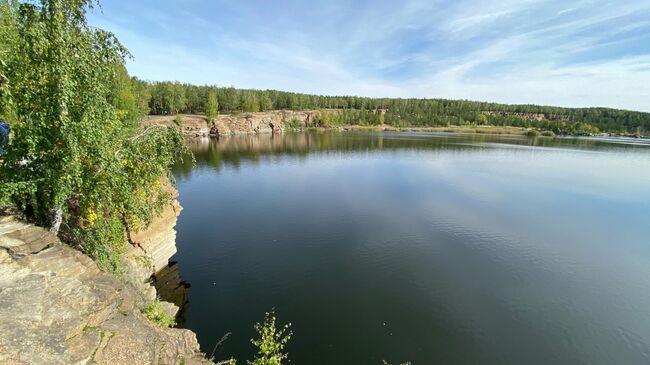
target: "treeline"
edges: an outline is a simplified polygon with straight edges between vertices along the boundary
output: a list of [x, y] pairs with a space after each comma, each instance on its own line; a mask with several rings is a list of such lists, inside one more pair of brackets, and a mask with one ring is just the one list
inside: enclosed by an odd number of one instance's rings
[[[589, 133], [601, 131], [636, 134], [650, 133], [650, 113], [604, 108], [568, 108], [534, 105], [513, 105], [463, 100], [431, 99], [374, 98], [351, 96], [328, 96], [304, 94], [272, 90], [237, 89], [233, 87], [199, 86], [174, 82], [148, 82], [132, 79], [133, 88], [138, 94], [135, 98], [140, 106], [140, 112], [161, 115], [181, 113], [194, 114], [208, 113], [208, 109], [221, 113], [254, 112], [277, 110], [341, 109], [362, 111], [336, 122], [356, 124], [386, 124], [394, 126], [420, 126], [481, 125], [532, 127], [559, 132], [576, 132]], [[346, 120], [353, 116], [359, 120]]]

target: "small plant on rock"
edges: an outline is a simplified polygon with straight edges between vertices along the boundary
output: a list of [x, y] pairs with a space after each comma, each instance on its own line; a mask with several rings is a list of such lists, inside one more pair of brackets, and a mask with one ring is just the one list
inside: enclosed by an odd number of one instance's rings
[[290, 330], [291, 323], [282, 326], [280, 329], [276, 328], [276, 320], [274, 312], [266, 312], [263, 324], [257, 323], [254, 327], [259, 336], [259, 339], [252, 339], [251, 342], [258, 348], [258, 352], [254, 360], [247, 363], [250, 365], [281, 365], [283, 360], [287, 359], [288, 354], [283, 352], [284, 348], [289, 340], [292, 334]]
[[294, 117], [288, 123], [289, 128], [295, 129], [299, 129], [303, 127], [304, 125], [304, 124], [300, 122], [301, 121]]
[[175, 318], [167, 313], [162, 306], [159, 300], [156, 300], [148, 306], [143, 309], [143, 313], [145, 314], [148, 319], [162, 327], [172, 327], [176, 325]]

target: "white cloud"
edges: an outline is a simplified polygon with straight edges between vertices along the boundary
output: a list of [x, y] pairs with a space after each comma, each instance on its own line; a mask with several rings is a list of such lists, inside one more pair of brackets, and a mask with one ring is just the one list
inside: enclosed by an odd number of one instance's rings
[[[606, 47], [649, 39], [641, 30], [650, 28], [650, 3], [641, 0], [601, 1], [580, 0], [568, 1], [551, 0], [501, 1], [464, 0], [452, 3], [434, 1], [412, 0], [397, 6], [392, 2], [373, 2], [364, 7], [351, 8], [333, 1], [319, 8], [303, 5], [309, 14], [282, 12], [278, 3], [278, 14], [256, 14], [233, 20], [232, 29], [213, 23], [206, 15], [184, 10], [193, 27], [178, 26], [163, 8], [150, 12], [141, 5], [125, 5], [129, 11], [146, 13], [147, 30], [130, 16], [107, 12], [93, 16], [93, 22], [115, 32], [137, 58], [128, 65], [130, 71], [141, 78], [155, 80], [169, 79], [202, 84], [234, 85], [238, 87], [270, 88], [312, 93], [396, 97], [436, 97], [474, 99], [512, 103], [530, 103], [569, 106], [605, 106], [650, 111], [650, 55], [630, 52], [583, 56]], [[196, 41], [191, 44], [169, 40], [179, 32]], [[242, 6], [240, 14], [250, 14], [256, 7], [230, 3], [231, 7]], [[319, 9], [326, 16], [318, 17]]]
[[650, 56], [641, 57], [556, 68], [549, 65], [542, 65], [519, 70], [493, 77], [489, 77], [467, 80], [462, 72], [444, 72], [433, 76], [419, 89], [413, 90], [414, 94], [438, 94], [441, 87], [445, 97], [474, 99], [510, 103], [530, 103], [574, 107], [604, 106], [636, 110], [650, 111], [650, 101], [647, 96], [650, 95]]

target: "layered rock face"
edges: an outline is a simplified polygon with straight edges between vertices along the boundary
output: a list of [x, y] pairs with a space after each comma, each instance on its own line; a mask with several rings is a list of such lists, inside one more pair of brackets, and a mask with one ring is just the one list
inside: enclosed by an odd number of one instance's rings
[[[183, 134], [191, 136], [207, 136], [210, 130], [209, 126], [205, 118], [201, 116], [187, 115], [181, 116], [182, 122], [180, 127]], [[175, 116], [147, 116], [143, 122], [143, 125], [147, 126], [158, 125], [172, 126], [176, 125], [174, 121]]]
[[272, 112], [254, 113], [247, 113], [237, 116], [228, 116], [230, 115], [219, 116], [215, 121], [210, 131], [210, 135], [218, 136], [240, 134], [263, 133], [271, 133], [275, 130], [283, 130], [291, 123], [297, 124], [301, 127], [308, 127], [313, 123], [316, 111], [270, 111]]
[[[201, 116], [189, 115], [181, 115], [181, 130], [185, 135], [194, 136], [220, 136], [240, 134], [269, 133], [276, 131], [281, 131], [289, 127], [289, 125], [301, 127], [310, 127], [314, 122], [315, 118], [318, 113], [336, 113], [340, 110], [330, 109], [332, 110], [308, 111], [275, 111], [252, 113], [244, 113], [236, 115], [219, 115], [214, 121], [213, 125], [209, 127], [205, 118]], [[144, 122], [144, 125], [165, 125], [169, 126], [174, 125], [175, 116], [148, 116]]]
[[[152, 302], [159, 296], [153, 284], [158, 273], [167, 267], [170, 259], [176, 252], [176, 234], [175, 225], [182, 208], [176, 198], [178, 193], [167, 180], [162, 183], [173, 197], [173, 201], [163, 209], [161, 213], [153, 219], [152, 223], [144, 230], [131, 234], [127, 244], [128, 250], [124, 258], [126, 269], [124, 273], [124, 279], [143, 295], [148, 302]], [[175, 316], [178, 312], [182, 304], [167, 303], [162, 302], [168, 313]]]
[[21, 222], [10, 216], [0, 218], [0, 319], [0, 364], [199, 364], [205, 362], [194, 334], [189, 330], [165, 328], [160, 327], [148, 320], [140, 309], [150, 302], [150, 298], [135, 287], [118, 281], [112, 276], [99, 270], [94, 262], [87, 256], [63, 244], [54, 236], [44, 229]]
[[[131, 238], [133, 245], [132, 244], [130, 255], [135, 256], [147, 256], [151, 262], [151, 274], [155, 274], [168, 265], [169, 260], [176, 252], [176, 234], [175, 227], [177, 219], [182, 209], [178, 201], [174, 199], [172, 203], [164, 208], [160, 215], [156, 217], [148, 228], [142, 231], [132, 234]], [[171, 189], [176, 196], [176, 190]]]

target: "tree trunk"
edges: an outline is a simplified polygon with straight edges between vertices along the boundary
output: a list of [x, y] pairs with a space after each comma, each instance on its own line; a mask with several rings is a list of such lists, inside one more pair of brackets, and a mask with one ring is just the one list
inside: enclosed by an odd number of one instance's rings
[[60, 207], [56, 209], [51, 225], [50, 232], [54, 234], [54, 235], [58, 235], [59, 230], [62, 222], [62, 208]]

